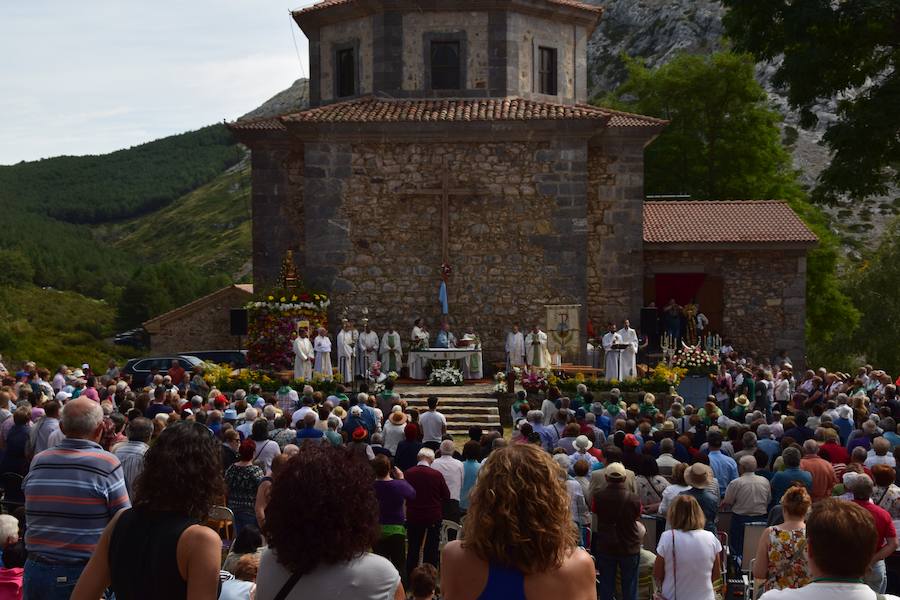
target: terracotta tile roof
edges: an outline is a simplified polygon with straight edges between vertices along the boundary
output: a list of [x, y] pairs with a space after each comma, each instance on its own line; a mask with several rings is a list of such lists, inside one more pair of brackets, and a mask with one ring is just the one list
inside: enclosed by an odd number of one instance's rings
[[735, 243], [814, 243], [819, 239], [801, 220], [785, 201], [648, 201], [644, 203], [643, 216], [643, 239], [645, 243], [687, 243], [702, 244]]
[[[310, 6], [294, 11], [294, 14], [303, 14], [323, 9], [355, 2], [357, 0], [324, 0]], [[598, 13], [602, 13], [604, 9], [600, 6], [596, 6], [585, 2], [581, 2], [577, 0], [545, 0], [551, 4], [562, 5]]]
[[233, 130], [246, 131], [283, 131], [286, 129], [282, 122], [277, 118], [261, 118], [263, 119], [242, 120], [226, 123], [226, 126]]
[[587, 105], [567, 105], [529, 100], [516, 97], [472, 99], [421, 99], [399, 100], [365, 97], [306, 110], [281, 117], [283, 122], [309, 123], [419, 122], [445, 122], [450, 121], [465, 122], [488, 121], [551, 120], [585, 120], [608, 121], [611, 126], [656, 126], [666, 124], [663, 120], [624, 113]]

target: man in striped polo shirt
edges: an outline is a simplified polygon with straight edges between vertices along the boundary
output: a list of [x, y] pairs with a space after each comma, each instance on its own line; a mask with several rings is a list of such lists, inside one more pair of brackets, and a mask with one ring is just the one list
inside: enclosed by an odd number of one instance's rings
[[103, 412], [99, 404], [88, 398], [78, 398], [67, 403], [62, 410], [61, 428], [66, 437], [59, 444], [36, 455], [24, 483], [27, 528], [24, 542], [29, 554], [24, 573], [24, 600], [64, 600], [69, 598], [106, 525], [117, 512], [130, 506], [120, 462], [115, 456], [103, 450], [98, 443], [102, 433]]

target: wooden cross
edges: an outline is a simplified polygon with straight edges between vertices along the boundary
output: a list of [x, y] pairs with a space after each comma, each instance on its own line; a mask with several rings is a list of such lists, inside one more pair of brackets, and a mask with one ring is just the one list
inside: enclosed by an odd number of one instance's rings
[[449, 264], [449, 202], [451, 196], [469, 196], [482, 195], [486, 193], [475, 189], [467, 188], [450, 188], [450, 173], [445, 161], [441, 168], [441, 189], [422, 189], [400, 192], [401, 196], [439, 196], [441, 200], [441, 225], [442, 247], [442, 264]]

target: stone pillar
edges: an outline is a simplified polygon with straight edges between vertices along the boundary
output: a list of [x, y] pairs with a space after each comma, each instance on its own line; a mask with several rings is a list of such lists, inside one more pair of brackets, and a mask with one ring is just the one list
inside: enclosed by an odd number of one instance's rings
[[288, 144], [272, 145], [255, 145], [251, 151], [252, 174], [252, 253], [254, 284], [261, 290], [274, 285], [279, 275], [281, 262], [286, 250], [290, 249], [294, 251], [297, 267], [302, 269], [304, 249], [303, 220], [303, 184], [301, 174], [303, 166], [301, 148], [292, 149]]
[[608, 130], [596, 145], [592, 145], [590, 156], [589, 224], [590, 234], [587, 262], [588, 282], [588, 312], [597, 324], [612, 320], [619, 324], [626, 318], [630, 318], [633, 326], [638, 325], [643, 297], [643, 203], [644, 149], [647, 139], [646, 132], [627, 132], [617, 128]]

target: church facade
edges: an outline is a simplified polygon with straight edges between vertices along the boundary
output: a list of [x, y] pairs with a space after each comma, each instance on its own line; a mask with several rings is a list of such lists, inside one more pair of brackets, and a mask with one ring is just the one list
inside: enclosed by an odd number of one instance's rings
[[[689, 265], [692, 252], [668, 265], [645, 240], [643, 150], [667, 124], [661, 120], [587, 105], [586, 44], [601, 15], [601, 8], [571, 0], [327, 0], [294, 13], [294, 19], [310, 40], [310, 109], [277, 118], [231, 123], [231, 129], [252, 151], [254, 284], [258, 290], [275, 284], [283, 254], [289, 249], [308, 284], [331, 293], [333, 318], [358, 318], [365, 308], [377, 332], [393, 325], [405, 332], [420, 315], [435, 325], [441, 314], [438, 293], [443, 268], [448, 270], [449, 316], [457, 329], [472, 327], [482, 338], [486, 360], [502, 360], [504, 333], [514, 320], [526, 328], [535, 323], [546, 326], [547, 305], [579, 306], [577, 331], [584, 331], [589, 317], [596, 323], [630, 318], [636, 327], [646, 294], [645, 273], [706, 269], [703, 260]], [[775, 339], [758, 341], [802, 353], [802, 305], [798, 323], [782, 323]], [[782, 283], [796, 292], [808, 241], [799, 244], [792, 276]]]

